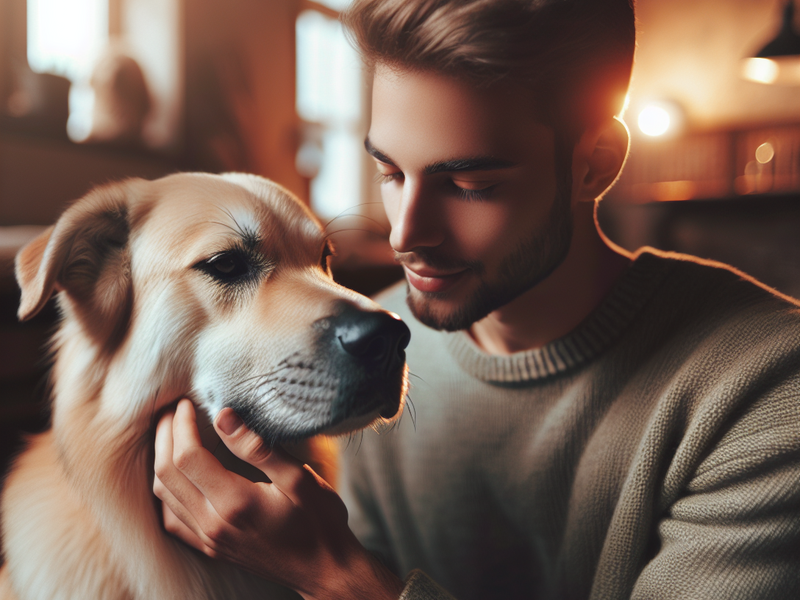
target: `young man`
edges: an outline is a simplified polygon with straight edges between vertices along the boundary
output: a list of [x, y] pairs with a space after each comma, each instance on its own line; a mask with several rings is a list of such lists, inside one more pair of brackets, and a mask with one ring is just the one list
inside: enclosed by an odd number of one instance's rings
[[630, 74], [634, 44], [634, 11], [626, 0], [356, 0], [346, 19], [373, 75], [373, 118], [366, 145], [382, 178], [382, 195], [392, 228], [390, 242], [406, 272], [407, 285], [388, 291], [379, 301], [402, 316], [413, 330], [407, 357], [413, 377], [410, 395], [417, 418], [380, 435], [366, 434], [358, 451], [344, 452], [341, 491], [350, 513], [349, 522], [337, 495], [277, 449], [271, 452], [226, 409], [215, 424], [227, 446], [269, 475], [275, 485], [261, 487], [232, 477], [199, 448], [190, 403], [184, 401], [158, 425], [156, 493], [164, 500], [167, 528], [196, 547], [289, 585], [308, 598], [488, 598], [788, 598], [800, 594], [800, 411], [800, 314], [796, 305], [726, 267], [651, 251], [628, 256], [603, 239], [593, 220], [594, 204], [618, 175], [627, 151], [628, 131], [618, 119]]

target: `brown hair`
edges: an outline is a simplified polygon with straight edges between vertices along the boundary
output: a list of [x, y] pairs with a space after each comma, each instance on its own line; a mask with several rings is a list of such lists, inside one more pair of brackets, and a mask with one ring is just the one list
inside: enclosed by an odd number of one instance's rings
[[343, 22], [369, 68], [381, 63], [406, 68], [435, 71], [470, 79], [478, 85], [490, 85], [502, 81], [514, 82], [536, 90], [537, 107], [543, 121], [574, 142], [585, 129], [621, 113], [630, 80], [635, 44], [635, 20], [632, 0], [355, 0], [343, 16]]

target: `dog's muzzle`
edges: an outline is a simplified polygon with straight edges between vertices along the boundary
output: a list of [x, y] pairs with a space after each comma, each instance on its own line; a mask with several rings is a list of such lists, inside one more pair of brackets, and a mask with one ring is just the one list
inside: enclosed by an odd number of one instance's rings
[[334, 335], [345, 352], [361, 362], [369, 369], [386, 374], [405, 362], [405, 351], [410, 339], [409, 328], [396, 316], [385, 311], [373, 312], [363, 311], [351, 305], [346, 305], [342, 313], [333, 319]]
[[312, 322], [313, 338], [306, 352], [297, 352], [281, 360], [278, 366], [265, 376], [244, 376], [241, 385], [229, 388], [230, 395], [224, 405], [233, 408], [246, 424], [270, 444], [294, 441], [328, 431], [340, 433], [363, 427], [380, 417], [387, 420], [399, 414], [404, 403], [407, 386], [407, 372], [405, 351], [410, 339], [410, 330], [397, 316], [383, 310], [365, 310], [350, 302], [339, 300], [334, 303], [328, 315]]
[[[383, 388], [391, 381], [398, 380], [403, 376], [405, 364], [405, 351], [410, 339], [410, 329], [395, 315], [384, 310], [368, 311], [346, 302], [339, 302], [334, 315], [318, 321], [316, 325], [324, 331], [324, 343], [333, 355], [341, 377], [338, 397], [331, 408], [331, 415], [334, 422], [361, 415], [379, 409], [382, 417], [391, 418], [399, 409], [400, 399], [396, 393], [390, 397], [384, 394], [364, 393]], [[383, 398], [378, 406], [375, 401], [365, 403], [364, 399]], [[389, 385], [389, 390], [398, 387]]]

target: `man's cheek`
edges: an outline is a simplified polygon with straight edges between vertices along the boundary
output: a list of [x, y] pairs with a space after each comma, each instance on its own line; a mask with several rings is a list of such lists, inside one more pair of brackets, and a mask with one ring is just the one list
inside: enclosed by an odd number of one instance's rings
[[485, 203], [472, 203], [462, 202], [454, 205], [447, 216], [448, 222], [452, 224], [452, 230], [457, 231], [462, 251], [468, 255], [463, 257], [469, 260], [477, 260], [488, 254], [492, 254], [492, 249], [504, 244], [509, 238], [509, 231], [513, 231], [513, 216], [501, 206], [489, 206]]

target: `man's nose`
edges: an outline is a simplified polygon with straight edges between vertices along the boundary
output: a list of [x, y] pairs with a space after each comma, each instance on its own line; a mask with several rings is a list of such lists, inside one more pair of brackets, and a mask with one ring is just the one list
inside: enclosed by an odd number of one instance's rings
[[440, 207], [434, 194], [420, 185], [407, 181], [403, 188], [402, 195], [394, 215], [390, 215], [392, 228], [390, 236], [390, 244], [396, 252], [408, 252], [420, 247], [434, 247], [440, 245], [444, 240], [444, 232], [445, 224], [441, 217]]

